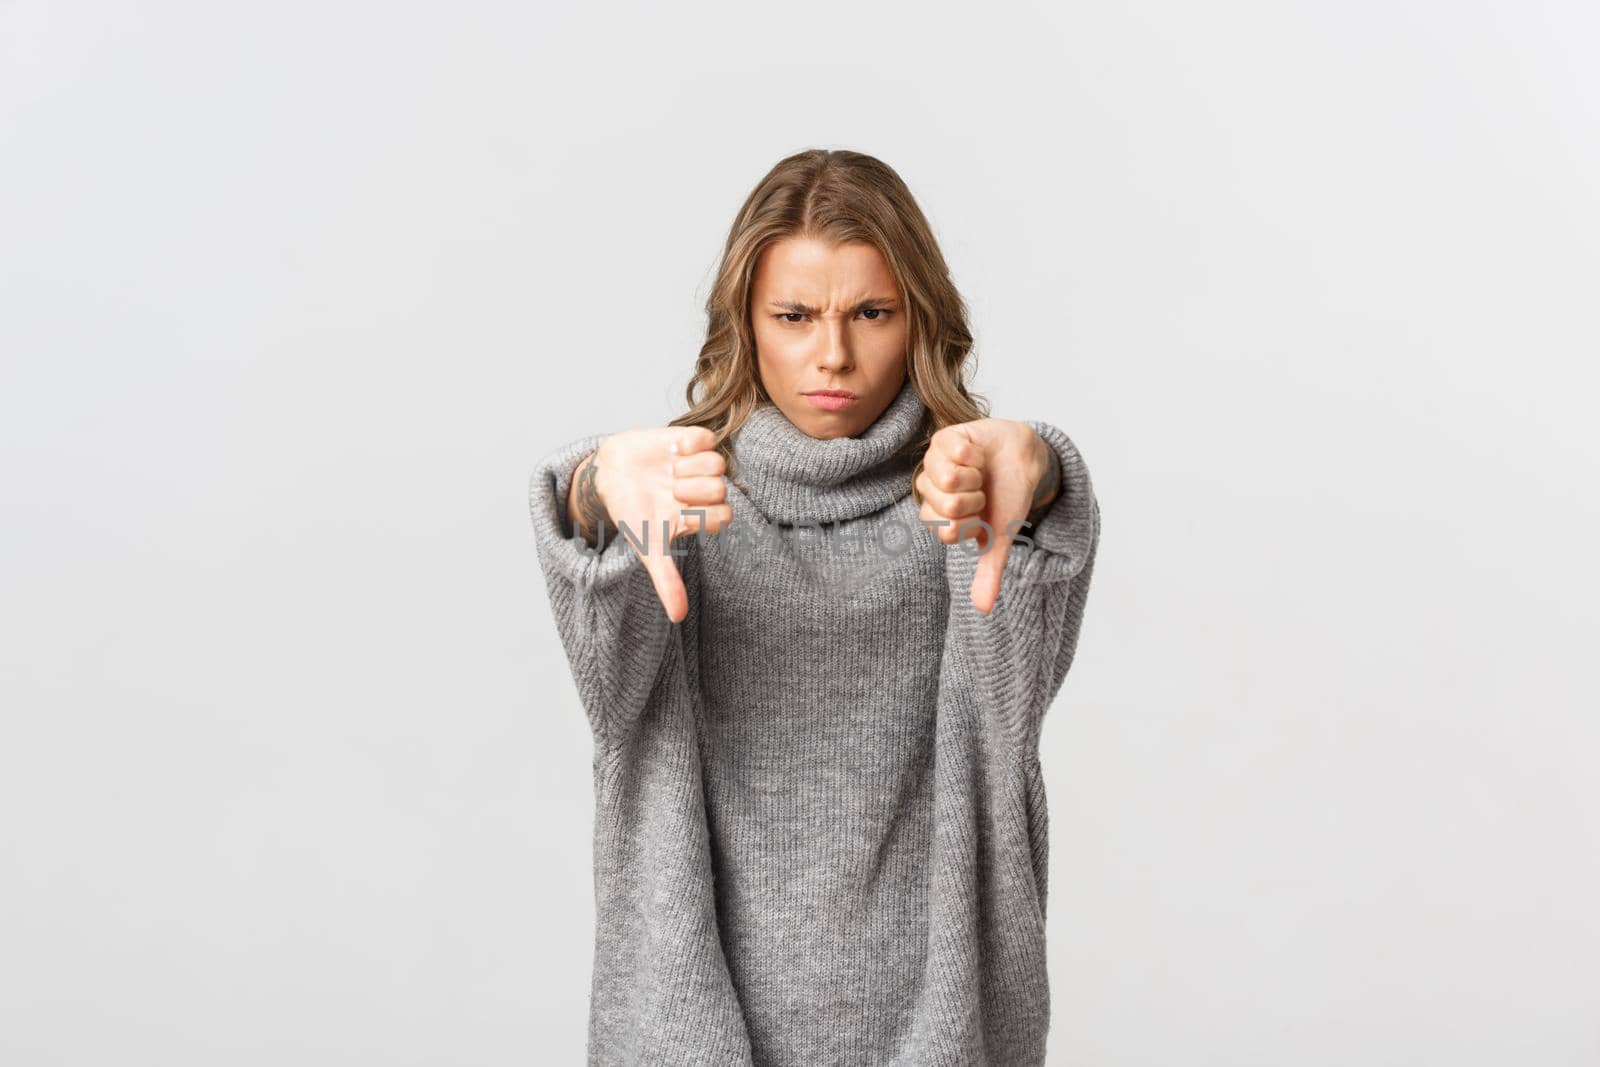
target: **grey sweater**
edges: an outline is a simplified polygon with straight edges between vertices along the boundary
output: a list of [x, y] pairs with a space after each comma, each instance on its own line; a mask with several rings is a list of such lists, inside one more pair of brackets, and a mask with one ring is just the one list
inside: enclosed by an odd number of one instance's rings
[[[981, 616], [968, 599], [977, 558], [968, 545], [945, 546], [922, 525], [910, 490], [915, 438], [927, 412], [910, 384], [859, 438], [814, 440], [767, 402], [735, 433], [728, 496], [735, 520], [719, 533], [672, 542], [690, 599], [686, 621], [671, 624], [633, 547], [616, 537], [599, 552], [570, 537], [565, 503], [574, 466], [602, 435], [572, 441], [541, 460], [531, 478], [531, 513], [553, 615], [593, 737], [595, 936], [588, 1035], [590, 1065], [939, 1066], [1043, 1064], [1050, 1006], [1046, 969], [1047, 805], [1038, 754], [1040, 722], [1072, 662], [1098, 544], [1099, 512], [1084, 462], [1070, 438], [1049, 423], [1030, 422], [1061, 459], [1062, 492], [1024, 543], [1012, 545], [994, 613]], [[659, 521], [648, 547], [661, 552]]]

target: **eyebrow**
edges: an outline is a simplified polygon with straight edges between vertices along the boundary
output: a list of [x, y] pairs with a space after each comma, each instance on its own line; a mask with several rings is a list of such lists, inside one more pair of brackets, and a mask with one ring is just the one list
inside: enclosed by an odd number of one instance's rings
[[[769, 306], [795, 313], [808, 314], [817, 314], [821, 310], [799, 301], [786, 300], [784, 301], [771, 301]], [[895, 302], [894, 298], [872, 297], [862, 300], [849, 310], [852, 314], [869, 309], [882, 308]]]

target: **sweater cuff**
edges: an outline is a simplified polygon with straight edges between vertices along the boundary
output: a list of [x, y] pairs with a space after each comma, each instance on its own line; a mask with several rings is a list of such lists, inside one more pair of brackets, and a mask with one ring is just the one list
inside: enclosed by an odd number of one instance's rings
[[1061, 481], [1057, 495], [1036, 525], [1023, 528], [1022, 532], [1034, 542], [1032, 550], [1025, 545], [1019, 545], [1025, 555], [1040, 550], [1060, 558], [1070, 573], [1077, 574], [1087, 559], [1098, 534], [1099, 510], [1086, 464], [1071, 438], [1055, 425], [1044, 421], [1024, 420], [1056, 454], [1061, 468]]
[[591, 545], [574, 532], [567, 515], [567, 501], [575, 468], [585, 454], [596, 449], [606, 435], [602, 433], [585, 436], [558, 447], [539, 461], [530, 477], [529, 502], [531, 517], [542, 556], [554, 574], [584, 588], [604, 588], [628, 577], [631, 572], [644, 569], [643, 562], [620, 533], [610, 536], [602, 547]]

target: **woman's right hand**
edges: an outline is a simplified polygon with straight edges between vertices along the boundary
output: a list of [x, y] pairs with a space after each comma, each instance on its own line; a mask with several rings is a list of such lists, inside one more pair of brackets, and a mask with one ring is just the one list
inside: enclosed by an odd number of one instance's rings
[[[723, 481], [726, 461], [716, 447], [716, 435], [704, 426], [649, 427], [608, 435], [576, 467], [569, 497], [569, 511], [575, 522], [597, 504], [611, 520], [614, 536], [620, 536], [642, 560], [665, 612], [673, 624], [682, 622], [688, 611], [687, 594], [669, 545], [683, 535], [702, 531], [714, 534], [733, 520]], [[614, 531], [618, 524], [626, 524], [629, 536]], [[663, 521], [668, 535], [663, 541]]]

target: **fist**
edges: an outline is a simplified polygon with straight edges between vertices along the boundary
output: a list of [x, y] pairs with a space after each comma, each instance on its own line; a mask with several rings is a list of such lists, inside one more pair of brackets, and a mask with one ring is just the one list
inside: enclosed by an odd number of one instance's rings
[[683, 622], [688, 610], [687, 593], [669, 546], [681, 536], [701, 531], [715, 533], [732, 521], [731, 509], [726, 500], [724, 456], [716, 450], [716, 435], [705, 427], [671, 426], [639, 429], [606, 436], [575, 473], [574, 496], [579, 498], [585, 490], [581, 483], [588, 478], [601, 507], [614, 525], [626, 524], [630, 536], [618, 534], [641, 559], [666, 614], [673, 623]]
[[920, 520], [933, 527], [939, 540], [950, 545], [971, 537], [982, 552], [969, 595], [976, 610], [989, 615], [998, 597], [1005, 563], [1014, 533], [1030, 515], [1053, 500], [1054, 488], [1043, 483], [1051, 470], [1049, 445], [1025, 422], [988, 418], [945, 427], [933, 434], [915, 487], [922, 501]]

